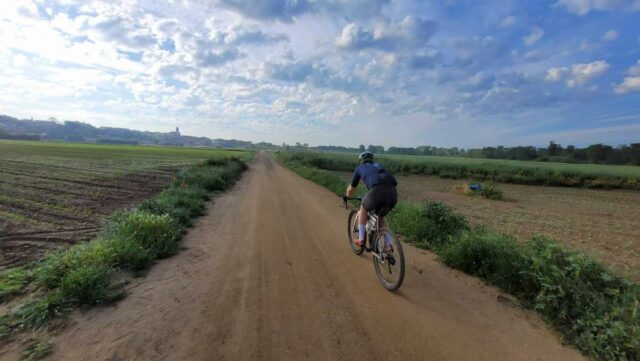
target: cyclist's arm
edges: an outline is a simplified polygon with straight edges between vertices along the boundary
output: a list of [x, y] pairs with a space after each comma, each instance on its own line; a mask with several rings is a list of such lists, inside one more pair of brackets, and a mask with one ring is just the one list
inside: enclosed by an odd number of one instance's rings
[[354, 192], [356, 187], [357, 187], [360, 180], [361, 176], [359, 172], [359, 168], [356, 168], [353, 175], [350, 183], [347, 188], [346, 193], [347, 196], [351, 197]]

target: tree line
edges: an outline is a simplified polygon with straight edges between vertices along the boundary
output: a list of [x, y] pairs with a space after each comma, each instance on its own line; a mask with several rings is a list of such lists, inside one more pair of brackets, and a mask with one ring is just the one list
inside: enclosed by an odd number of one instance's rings
[[456, 147], [449, 148], [428, 146], [419, 146], [414, 148], [406, 147], [390, 147], [385, 150], [384, 146], [374, 145], [365, 146], [361, 144], [357, 151], [368, 150], [376, 154], [418, 155], [431, 156], [445, 156], [496, 159], [563, 162], [574, 163], [587, 163], [629, 165], [640, 165], [640, 143], [632, 143], [628, 145], [620, 145], [616, 147], [599, 143], [582, 148], [571, 145], [564, 147], [552, 140], [547, 147], [522, 146], [508, 147], [501, 146], [465, 149]]

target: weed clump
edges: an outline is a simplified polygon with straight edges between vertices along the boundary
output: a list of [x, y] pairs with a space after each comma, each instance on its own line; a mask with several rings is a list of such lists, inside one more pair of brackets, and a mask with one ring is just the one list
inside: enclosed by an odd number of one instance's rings
[[155, 197], [144, 201], [138, 207], [139, 210], [159, 215], [167, 215], [176, 220], [181, 227], [186, 228], [191, 226], [193, 218], [200, 216], [204, 213], [204, 201], [209, 199], [208, 193], [204, 188], [189, 187], [184, 188], [171, 188], [162, 192]]
[[167, 214], [159, 215], [154, 214], [141, 210], [128, 213], [111, 227], [105, 237], [110, 238], [119, 239], [131, 242], [154, 258], [165, 258], [176, 253], [178, 249], [178, 245], [177, 241], [180, 237], [181, 233], [179, 223]]
[[22, 293], [27, 284], [32, 280], [32, 273], [24, 268], [23, 267], [19, 267], [0, 272], [0, 303], [5, 302], [18, 294]]
[[475, 182], [471, 184], [465, 182], [462, 184], [457, 185], [454, 187], [454, 191], [459, 194], [472, 197], [477, 196], [488, 199], [495, 200], [504, 200], [503, 192], [498, 188], [496, 184], [492, 182], [480, 183]]
[[108, 288], [110, 284], [110, 274], [112, 271], [107, 265], [97, 265], [95, 266], [82, 266], [71, 270], [61, 279], [59, 291], [61, 295], [67, 302], [82, 305], [90, 305], [100, 303], [108, 298]]
[[53, 351], [53, 342], [50, 340], [46, 340], [39, 343], [35, 343], [26, 349], [23, 355], [23, 359], [21, 360], [28, 361], [33, 361], [42, 359], [50, 355]]
[[497, 187], [495, 183], [491, 182], [487, 182], [482, 185], [480, 190], [480, 194], [483, 198], [495, 200], [503, 200], [504, 198], [502, 190], [501, 190]]
[[468, 222], [463, 216], [455, 214], [451, 207], [438, 202], [425, 201], [421, 203], [401, 202], [396, 206], [389, 216], [389, 220], [394, 227], [395, 230], [407, 238], [410, 242], [414, 243], [423, 248], [432, 248], [440, 246], [448, 242], [451, 238], [456, 236], [469, 228]]

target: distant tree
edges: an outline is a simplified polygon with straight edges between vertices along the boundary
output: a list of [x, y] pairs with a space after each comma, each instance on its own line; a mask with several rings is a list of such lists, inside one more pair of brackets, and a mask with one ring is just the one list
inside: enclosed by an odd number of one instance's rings
[[640, 143], [631, 143], [629, 147], [629, 159], [631, 164], [636, 165], [640, 165]]
[[1, 126], [0, 129], [0, 136], [7, 134], [7, 133]]
[[365, 145], [361, 144], [360, 146], [359, 144], [359, 152], [364, 152], [366, 150]]
[[598, 143], [600, 144], [594, 144], [589, 146], [586, 150], [588, 157], [589, 161], [595, 163], [605, 163], [611, 159], [611, 153], [613, 152], [613, 148], [610, 146]]
[[575, 155], [576, 151], [576, 147], [572, 145], [568, 145], [567, 147], [563, 149], [563, 155], [570, 156], [571, 156]]
[[384, 152], [384, 148], [383, 146], [375, 145], [369, 145], [367, 149], [369, 151], [375, 154], [383, 154]]
[[562, 149], [561, 145], [554, 142], [555, 141], [550, 141], [548, 148], [547, 146], [547, 151], [549, 156], [560, 156], [562, 153]]

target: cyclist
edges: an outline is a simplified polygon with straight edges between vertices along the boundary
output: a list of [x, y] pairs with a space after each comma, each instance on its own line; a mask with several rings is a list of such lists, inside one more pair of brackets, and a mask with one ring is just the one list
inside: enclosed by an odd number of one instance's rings
[[[374, 162], [374, 154], [366, 150], [359, 155], [359, 163], [354, 172], [351, 181], [346, 191], [347, 197], [351, 197], [357, 187], [360, 180], [362, 179], [368, 191], [363, 198], [358, 215], [358, 237], [352, 241], [357, 245], [362, 247], [365, 243], [367, 212], [376, 212], [379, 216], [380, 226], [385, 226], [384, 216], [396, 206], [398, 194], [396, 189], [397, 181], [380, 163]], [[391, 246], [391, 240], [389, 235], [385, 233], [385, 238], [387, 248]]]

